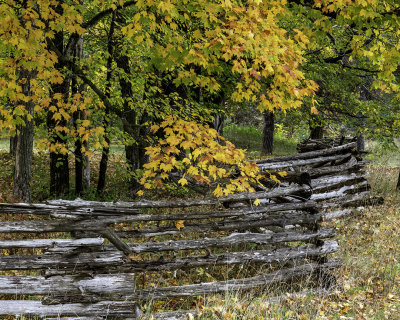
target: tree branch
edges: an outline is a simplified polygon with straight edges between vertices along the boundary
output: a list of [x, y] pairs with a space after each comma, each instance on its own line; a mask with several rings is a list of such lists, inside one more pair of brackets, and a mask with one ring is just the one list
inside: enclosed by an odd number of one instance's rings
[[340, 61], [345, 55], [350, 54], [352, 53], [352, 49], [349, 49], [343, 52], [340, 52], [336, 57], [324, 58], [323, 61], [327, 63], [335, 63]]
[[102, 101], [107, 108], [112, 111], [119, 116], [122, 117], [122, 111], [114, 107], [109, 100], [105, 94], [86, 76], [82, 69], [77, 66], [72, 60], [65, 58], [63, 54], [59, 51], [51, 39], [48, 39], [48, 44], [50, 44], [51, 48], [56, 54], [60, 62], [69, 67], [73, 74], [77, 76], [93, 90], [98, 96]]
[[365, 68], [359, 67], [354, 67], [347, 64], [346, 64], [341, 65], [345, 68], [357, 70], [362, 71], [369, 73], [378, 73], [381, 71], [379, 70], [370, 70]]
[[336, 53], [339, 54], [339, 52], [337, 48], [336, 41], [336, 40], [333, 36], [333, 35], [328, 32], [326, 33], [328, 37], [332, 43], [334, 47]]
[[[131, 0], [133, 1], [128, 1], [122, 5], [118, 5], [115, 9], [111, 8], [102, 11], [95, 15], [93, 18], [86, 22], [81, 25], [81, 27], [87, 30], [94, 26], [97, 23], [106, 16], [114, 12], [133, 5], [136, 4], [136, 0]], [[79, 39], [79, 35], [77, 33], [73, 33], [75, 34], [72, 34], [68, 41], [65, 51], [67, 53], [72, 50], [72, 48], [76, 46], [76, 44]]]
[[103, 18], [114, 11], [116, 11], [133, 5], [136, 4], [136, 0], [132, 0], [134, 1], [128, 1], [122, 5], [118, 5], [115, 9], [111, 8], [105, 10], [100, 12], [93, 17], [93, 18], [86, 22], [81, 25], [82, 28], [87, 29], [91, 28], [93, 26]]

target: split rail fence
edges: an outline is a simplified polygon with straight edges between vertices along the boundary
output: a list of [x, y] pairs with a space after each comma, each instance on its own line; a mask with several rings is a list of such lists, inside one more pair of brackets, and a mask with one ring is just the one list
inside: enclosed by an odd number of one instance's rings
[[[0, 315], [21, 315], [52, 319], [60, 318], [75, 319], [140, 319], [141, 302], [203, 295], [221, 292], [254, 289], [310, 277], [315, 278], [316, 285], [330, 286], [332, 281], [329, 271], [340, 266], [340, 260], [328, 256], [338, 250], [338, 244], [333, 239], [336, 230], [320, 227], [323, 219], [343, 215], [346, 208], [370, 201], [362, 162], [357, 156], [354, 143], [325, 150], [299, 154], [295, 156], [258, 161], [260, 168], [271, 173], [286, 170], [288, 174], [279, 186], [251, 193], [233, 195], [217, 199], [201, 199], [124, 202], [110, 203], [82, 201], [50, 201], [45, 204], [0, 204], [1, 223], [0, 260], [0, 296]], [[180, 279], [193, 279], [192, 275], [200, 270], [216, 270], [217, 267], [233, 274], [232, 278], [206, 282], [175, 285]], [[174, 319], [187, 318], [188, 311], [181, 310], [154, 314], [154, 319]], [[236, 276], [242, 269], [250, 271], [244, 276]], [[261, 205], [253, 206], [254, 199], [260, 199]]]
[[288, 176], [281, 178], [280, 187], [287, 187], [289, 191], [291, 185], [304, 186], [309, 186], [308, 193], [306, 191], [302, 200], [301, 196], [295, 197], [286, 196], [284, 201], [305, 201], [305, 199], [318, 202], [318, 208], [323, 215], [325, 220], [341, 217], [350, 214], [355, 208], [373, 204], [378, 204], [383, 202], [382, 197], [370, 197], [370, 186], [367, 181], [366, 162], [361, 159], [364, 152], [357, 151], [357, 146], [356, 142], [352, 142], [341, 145], [336, 145], [342, 140], [349, 141], [348, 137], [347, 139], [341, 139], [307, 140], [299, 145], [298, 149], [301, 153], [295, 155], [261, 160], [257, 162], [261, 170], [277, 175], [277, 172], [286, 171]]

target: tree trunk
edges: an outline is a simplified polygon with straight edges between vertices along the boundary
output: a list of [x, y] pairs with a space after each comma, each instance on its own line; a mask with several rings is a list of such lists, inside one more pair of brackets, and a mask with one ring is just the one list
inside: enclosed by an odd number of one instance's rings
[[273, 150], [273, 146], [274, 126], [274, 116], [273, 112], [268, 111], [264, 111], [263, 114], [264, 125], [263, 129], [262, 138], [262, 147], [261, 154], [264, 155], [268, 154], [272, 154]]
[[[74, 144], [75, 146], [74, 154], [75, 158], [75, 193], [78, 197], [82, 193], [83, 189], [83, 163], [82, 144], [82, 140], [80, 136], [77, 136]], [[72, 94], [78, 93], [78, 85], [76, 76], [74, 76], [72, 80]], [[77, 122], [80, 118], [80, 111], [78, 110], [73, 113], [73, 120], [75, 128], [77, 130]]]
[[[146, 144], [143, 137], [145, 137], [148, 133], [146, 127], [142, 126], [136, 125], [137, 121], [137, 116], [135, 110], [130, 110], [125, 113], [126, 115], [123, 127], [125, 132], [129, 133], [130, 137], [132, 137], [132, 143], [125, 146], [126, 157], [127, 163], [132, 174], [137, 170], [142, 168], [147, 161], [147, 157], [145, 154], [145, 150]], [[133, 191], [140, 187], [140, 185], [133, 176], [131, 182], [131, 187]], [[140, 122], [142, 123], [145, 121], [142, 117]]]
[[396, 190], [399, 190], [400, 192], [400, 172], [399, 170], [398, 182], [397, 180]]
[[[69, 193], [69, 173], [68, 154], [62, 154], [56, 151], [50, 151], [50, 194], [52, 195], [59, 196], [64, 195]], [[52, 144], [66, 145], [67, 136], [60, 133], [62, 132], [56, 132], [55, 127], [60, 126], [62, 127], [67, 125], [66, 120], [62, 118], [61, 120], [57, 121], [53, 118], [54, 113], [57, 113], [49, 110], [47, 117], [47, 123], [49, 134], [49, 139]], [[69, 94], [70, 80], [66, 75], [63, 82], [59, 84], [53, 84], [51, 88], [51, 96], [54, 97], [54, 94], [61, 93], [65, 102], [67, 99]], [[59, 51], [64, 53], [63, 39], [64, 35], [62, 31], [56, 33], [53, 41]], [[57, 70], [63, 73], [64, 63], [58, 61], [55, 66]], [[62, 1], [60, 1], [55, 8], [55, 12], [62, 13]], [[51, 105], [56, 107], [58, 111], [58, 101], [53, 98], [51, 103]]]
[[[82, 148], [83, 144], [80, 136], [77, 136], [75, 142], [75, 148], [74, 152], [75, 158], [75, 193], [78, 197], [82, 193], [86, 185], [84, 183], [84, 170], [85, 162], [84, 155], [82, 152]], [[79, 85], [78, 83], [77, 76], [74, 75], [72, 78], [72, 85], [71, 87], [73, 95], [78, 93], [82, 95], [86, 90], [86, 85], [84, 84]], [[73, 53], [75, 63], [83, 57], [83, 37], [81, 36], [77, 43]], [[86, 113], [82, 110], [78, 110], [73, 113], [73, 121], [76, 130], [77, 128], [77, 121], [82, 119], [82, 115]]]
[[50, 152], [50, 195], [60, 196], [65, 195], [69, 193], [69, 172], [68, 155], [60, 154], [56, 152]]
[[[108, 165], [109, 155], [109, 147], [104, 146], [102, 152], [102, 156], [100, 162], [99, 171], [99, 175], [97, 187], [97, 193], [99, 194], [103, 192], [105, 186], [106, 178], [106, 173]], [[110, 141], [108, 137], [106, 135], [105, 140], [105, 141], [109, 146]]]
[[[140, 126], [148, 120], [145, 116], [139, 116], [136, 110], [132, 108], [132, 101], [134, 94], [132, 84], [130, 81], [133, 75], [131, 73], [131, 67], [129, 63], [129, 57], [122, 51], [121, 43], [115, 41], [113, 42], [114, 50], [114, 60], [119, 70], [119, 75], [118, 79], [121, 92], [121, 97], [123, 101], [123, 109], [120, 115], [123, 125], [123, 131], [130, 139], [130, 143], [125, 145], [126, 161], [130, 172], [134, 173], [137, 169], [142, 167], [147, 158], [144, 148], [147, 146], [146, 137], [148, 134], [146, 126]], [[116, 12], [115, 21], [117, 25], [125, 25], [126, 23], [124, 16], [120, 12]], [[135, 190], [140, 186], [132, 174], [132, 178], [130, 182], [132, 190]], [[106, 157], [107, 153], [103, 152], [104, 156]], [[146, 95], [146, 89], [144, 95]]]
[[82, 144], [81, 139], [77, 139], [75, 142], [75, 152], [74, 150], [75, 158], [75, 194], [78, 196], [82, 193], [83, 189], [83, 155], [81, 149], [82, 151]]
[[[18, 109], [21, 104], [25, 109], [23, 117], [24, 124], [18, 124], [16, 127], [16, 135], [10, 141], [10, 153], [14, 155], [13, 195], [25, 202], [31, 202], [31, 192], [30, 185], [32, 161], [33, 149], [33, 141], [34, 131], [33, 122], [34, 104], [31, 98], [33, 94], [31, 90], [31, 81], [36, 73], [34, 70], [28, 70], [23, 67], [18, 67], [17, 74], [21, 88], [21, 91], [25, 99], [17, 100], [14, 107]], [[25, 18], [24, 16], [20, 18], [25, 28]], [[26, 8], [26, 3], [22, 3], [22, 7]]]
[[[138, 169], [142, 168], [143, 164], [146, 163], [147, 157], [145, 154], [145, 148], [147, 145], [144, 138], [148, 135], [147, 128], [148, 127], [140, 125], [147, 121], [145, 116], [138, 117], [137, 112], [132, 109], [129, 101], [133, 95], [133, 91], [131, 83], [123, 76], [119, 78], [121, 90], [121, 94], [124, 102], [123, 103], [124, 116], [122, 120], [123, 122], [123, 129], [131, 138], [131, 143], [125, 146], [126, 160], [132, 174]], [[129, 59], [127, 56], [118, 56], [116, 60], [117, 66], [121, 69], [128, 75], [130, 74]], [[131, 182], [131, 186], [132, 190], [136, 190], [140, 185], [133, 176]]]
[[364, 137], [362, 133], [360, 133], [357, 137], [357, 151], [365, 151], [365, 142]]
[[318, 126], [316, 127], [311, 128], [310, 137], [310, 139], [322, 139], [323, 137], [323, 127]]
[[[103, 125], [105, 132], [104, 138], [106, 143], [103, 147], [99, 170], [99, 178], [97, 188], [97, 193], [102, 193], [105, 187], [106, 175], [108, 163], [110, 147], [110, 140], [108, 135], [109, 119], [110, 110], [106, 107], [105, 111], [105, 115], [103, 121]], [[112, 17], [110, 28], [108, 35], [108, 43], [107, 47], [108, 51], [107, 66], [106, 65], [107, 71], [106, 82], [105, 95], [110, 100], [111, 94], [112, 66], [114, 49], [114, 43], [113, 39], [114, 33], [116, 16], [116, 12], [114, 10]]]
[[310, 139], [321, 139], [323, 138], [323, 134], [324, 126], [320, 118], [316, 115], [312, 115], [310, 123]]
[[[84, 177], [84, 188], [87, 189], [91, 184], [90, 177], [91, 179], [91, 173], [90, 160], [88, 156], [87, 155], [83, 155]], [[89, 145], [88, 141], [84, 141], [83, 144], [83, 145], [87, 151], [89, 149]], [[85, 113], [85, 118], [83, 118], [84, 120], [88, 118], [87, 117]]]
[[15, 157], [17, 144], [17, 136], [15, 135], [10, 137], [10, 141], [9, 152], [12, 157]]
[[[17, 134], [15, 138], [16, 142], [15, 151], [15, 161], [13, 183], [13, 195], [25, 202], [31, 202], [31, 195], [30, 184], [32, 160], [33, 148], [33, 138], [34, 132], [32, 120], [25, 116], [23, 117], [25, 124], [17, 126]], [[30, 81], [33, 75], [32, 72], [25, 69], [19, 69], [19, 80], [27, 79], [25, 82], [21, 81], [22, 91], [26, 98], [32, 95], [30, 85]], [[17, 101], [15, 105], [24, 105], [27, 113], [33, 117], [34, 107], [33, 101], [30, 100], [26, 101]]]
[[214, 124], [213, 122], [214, 128], [221, 137], [223, 134], [223, 130], [225, 117], [224, 115], [216, 115], [214, 118]]

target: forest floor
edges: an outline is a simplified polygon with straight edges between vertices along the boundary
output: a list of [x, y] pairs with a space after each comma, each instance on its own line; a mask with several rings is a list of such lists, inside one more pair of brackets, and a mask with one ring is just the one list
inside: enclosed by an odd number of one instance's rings
[[[400, 319], [400, 192], [396, 192], [395, 187], [399, 168], [393, 166], [393, 161], [389, 164], [373, 159], [368, 169], [370, 173], [369, 181], [372, 186], [372, 193], [383, 196], [386, 200], [383, 205], [367, 207], [361, 212], [354, 211], [353, 215], [329, 222], [330, 226], [336, 227], [340, 250], [332, 256], [342, 258], [344, 265], [337, 272], [337, 286], [328, 294], [323, 293], [307, 294], [302, 296], [286, 295], [275, 288], [266, 288], [262, 291], [241, 293], [235, 292], [198, 299], [192, 307], [197, 308], [199, 315], [195, 318], [204, 319], [392, 319]], [[44, 201], [48, 196], [47, 189], [48, 183], [46, 163], [48, 157], [43, 153], [37, 153], [34, 160], [32, 192], [35, 202]], [[11, 202], [15, 200], [12, 196], [12, 160], [5, 150], [0, 150], [0, 202]], [[104, 200], [114, 200], [118, 195], [114, 191], [122, 186], [121, 179], [125, 179], [123, 162], [117, 154], [111, 158], [109, 177], [108, 193]], [[282, 298], [274, 303], [266, 298], [282, 294]], [[147, 308], [163, 310], [163, 305], [148, 304]], [[90, 199], [96, 195], [87, 193], [86, 198]]]

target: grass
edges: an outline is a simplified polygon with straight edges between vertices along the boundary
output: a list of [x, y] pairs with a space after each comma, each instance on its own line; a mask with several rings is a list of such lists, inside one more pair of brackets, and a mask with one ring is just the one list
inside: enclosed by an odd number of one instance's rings
[[7, 138], [1, 138], [0, 141], [0, 151], [5, 151], [9, 149], [9, 139]]
[[[235, 124], [231, 124], [224, 128], [224, 137], [230, 141], [235, 144], [236, 147], [246, 150], [249, 157], [255, 159], [259, 159], [261, 155], [260, 156], [262, 145], [262, 131], [256, 128], [244, 126], [239, 126]], [[289, 140], [279, 133], [274, 135], [274, 150], [272, 156], [281, 156], [296, 153], [296, 147], [298, 142], [295, 140]]]

